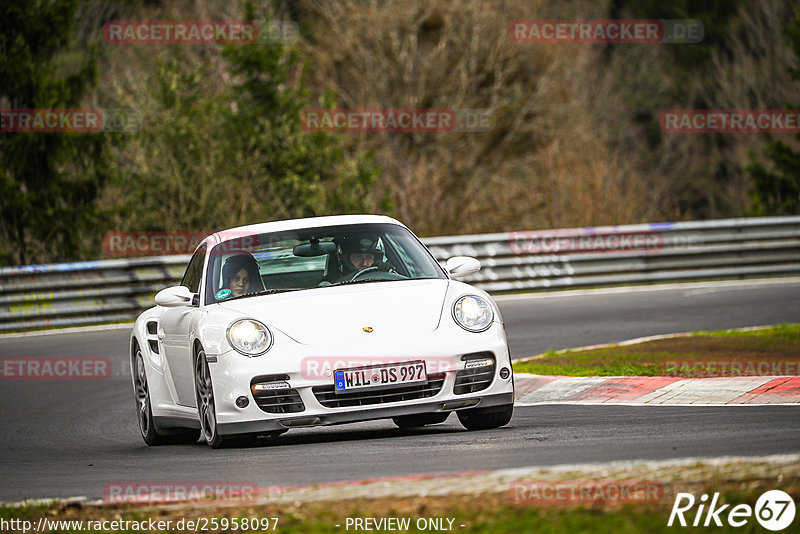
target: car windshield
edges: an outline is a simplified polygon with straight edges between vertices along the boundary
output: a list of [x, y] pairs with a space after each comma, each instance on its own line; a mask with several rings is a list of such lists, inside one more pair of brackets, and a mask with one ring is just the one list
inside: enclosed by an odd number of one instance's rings
[[289, 230], [278, 232], [232, 236], [212, 248], [206, 279], [206, 304], [269, 293], [317, 288], [356, 283], [393, 281], [415, 279], [446, 278], [445, 273], [428, 251], [411, 232], [404, 227], [392, 224], [360, 224]]

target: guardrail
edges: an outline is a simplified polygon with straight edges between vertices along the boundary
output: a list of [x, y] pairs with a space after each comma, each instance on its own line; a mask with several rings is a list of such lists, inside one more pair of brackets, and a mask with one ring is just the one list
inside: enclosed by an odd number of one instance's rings
[[[440, 262], [457, 255], [474, 256], [481, 260], [482, 270], [464, 280], [492, 293], [592, 287], [662, 282], [800, 275], [800, 217], [771, 217], [554, 230], [427, 238], [422, 240]], [[185, 255], [167, 256], [0, 268], [0, 331], [92, 324], [128, 320], [153, 304], [152, 297], [159, 290], [179, 281], [189, 257]]]

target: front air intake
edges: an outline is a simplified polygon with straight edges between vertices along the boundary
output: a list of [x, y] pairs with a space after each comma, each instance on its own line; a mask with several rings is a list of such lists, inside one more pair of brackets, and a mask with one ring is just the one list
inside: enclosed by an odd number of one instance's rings
[[268, 413], [297, 413], [305, 410], [304, 404], [297, 390], [292, 388], [288, 382], [289, 379], [288, 375], [269, 375], [256, 377], [251, 382], [251, 392], [256, 403], [260, 409]]
[[454, 387], [454, 394], [459, 395], [472, 393], [486, 389], [491, 385], [494, 377], [496, 366], [496, 360], [495, 355], [491, 352], [481, 352], [463, 355], [461, 359], [465, 362], [465, 369], [457, 372]]

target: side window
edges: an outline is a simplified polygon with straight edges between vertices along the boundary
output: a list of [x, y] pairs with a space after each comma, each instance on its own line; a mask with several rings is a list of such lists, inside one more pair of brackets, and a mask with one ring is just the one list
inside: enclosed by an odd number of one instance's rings
[[187, 287], [194, 293], [198, 293], [199, 291], [202, 274], [202, 270], [205, 256], [206, 246], [204, 245], [195, 252], [188, 265], [180, 285]]

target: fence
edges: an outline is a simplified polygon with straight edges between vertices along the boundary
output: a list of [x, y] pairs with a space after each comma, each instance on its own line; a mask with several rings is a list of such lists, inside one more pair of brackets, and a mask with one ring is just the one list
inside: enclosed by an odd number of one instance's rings
[[[680, 281], [800, 275], [800, 217], [772, 217], [555, 230], [428, 238], [422, 240], [440, 262], [457, 255], [474, 256], [481, 260], [482, 270], [464, 280], [491, 293], [592, 287]], [[178, 283], [188, 260], [186, 255], [0, 268], [0, 331], [35, 329], [45, 327], [79, 325], [128, 320], [153, 304], [152, 297], [159, 289]]]

